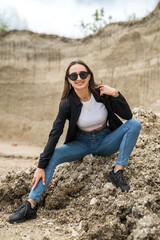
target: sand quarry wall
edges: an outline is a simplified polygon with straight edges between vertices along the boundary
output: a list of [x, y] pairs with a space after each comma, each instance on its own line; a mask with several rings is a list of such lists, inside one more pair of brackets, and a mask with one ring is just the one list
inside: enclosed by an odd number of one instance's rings
[[95, 35], [89, 36], [83, 39], [71, 39], [52, 35], [38, 34], [28, 31], [11, 31], [6, 33], [0, 34], [0, 125], [1, 129], [0, 134], [0, 138], [8, 140], [21, 141], [37, 145], [42, 145], [46, 142], [47, 134], [52, 126], [52, 122], [55, 118], [58, 109], [58, 105], [63, 87], [65, 69], [72, 60], [77, 59], [82, 59], [89, 65], [94, 72], [96, 81], [113, 86], [120, 90], [125, 96], [132, 108], [141, 105], [145, 107], [149, 107], [153, 110], [159, 112], [160, 108], [160, 33], [160, 3], [158, 3], [156, 9], [143, 19], [122, 23], [123, 22], [109, 24], [100, 32]]

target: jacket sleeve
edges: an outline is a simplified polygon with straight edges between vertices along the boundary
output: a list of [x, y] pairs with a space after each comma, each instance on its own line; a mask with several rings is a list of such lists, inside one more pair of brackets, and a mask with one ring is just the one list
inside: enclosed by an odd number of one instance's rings
[[115, 113], [122, 118], [128, 120], [132, 118], [132, 113], [130, 108], [127, 102], [120, 92], [119, 91], [119, 95], [118, 97], [108, 96], [110, 97], [110, 101], [113, 112]]
[[57, 144], [59, 139], [63, 132], [64, 127], [66, 119], [68, 119], [69, 113], [69, 103], [68, 99], [66, 99], [61, 102], [60, 102], [58, 115], [57, 116], [53, 124], [52, 130], [50, 131], [48, 141], [45, 147], [43, 152], [40, 155], [40, 157], [38, 167], [44, 169], [48, 165], [49, 161], [52, 156], [54, 152], [54, 150]]

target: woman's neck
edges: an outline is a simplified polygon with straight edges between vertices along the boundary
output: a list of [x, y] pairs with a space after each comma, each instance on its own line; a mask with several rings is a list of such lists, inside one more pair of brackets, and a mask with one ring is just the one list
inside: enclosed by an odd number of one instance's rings
[[80, 90], [74, 89], [74, 90], [82, 102], [85, 102], [90, 100], [91, 96], [91, 90], [90, 92], [89, 88], [87, 88], [85, 89]]

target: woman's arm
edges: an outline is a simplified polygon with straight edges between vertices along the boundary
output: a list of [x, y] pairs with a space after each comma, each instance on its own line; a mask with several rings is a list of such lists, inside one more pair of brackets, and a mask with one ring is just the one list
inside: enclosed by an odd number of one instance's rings
[[60, 137], [63, 132], [63, 130], [65, 122], [68, 117], [68, 104], [67, 99], [63, 101], [62, 101], [59, 106], [59, 111], [55, 121], [54, 121], [52, 129], [50, 132], [48, 141], [44, 149], [43, 153], [40, 154], [40, 157], [38, 167], [35, 172], [34, 175], [32, 182], [33, 190], [35, 189], [40, 179], [42, 178], [42, 184], [45, 185], [45, 170], [44, 170], [48, 164], [51, 157], [52, 156], [57, 143]]
[[43, 170], [47, 166], [50, 159], [53, 154], [55, 148], [61, 135], [62, 135], [64, 126], [65, 124], [66, 119], [68, 119], [69, 115], [69, 103], [68, 99], [66, 99], [62, 101], [59, 106], [59, 111], [55, 121], [54, 121], [52, 129], [49, 134], [48, 142], [47, 143], [44, 149], [43, 153], [40, 154], [40, 158], [38, 166], [38, 168], [42, 168]]
[[108, 95], [110, 100], [111, 106], [112, 109], [114, 113], [115, 113], [122, 118], [128, 120], [132, 118], [132, 113], [130, 108], [126, 100], [118, 90], [114, 88], [110, 87], [107, 85], [100, 85], [100, 95], [103, 96], [104, 94]]

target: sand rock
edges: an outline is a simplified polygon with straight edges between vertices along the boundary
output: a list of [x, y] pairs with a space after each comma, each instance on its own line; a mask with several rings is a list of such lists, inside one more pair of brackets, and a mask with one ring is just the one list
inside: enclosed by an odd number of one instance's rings
[[[109, 24], [96, 34], [91, 35], [82, 39], [70, 39], [54, 35], [40, 34], [24, 30], [20, 31], [14, 30], [8, 32], [0, 33], [0, 124], [1, 128], [0, 135], [1, 139], [12, 140], [15, 145], [17, 140], [33, 145], [43, 146], [46, 142], [46, 133], [50, 130], [53, 120], [56, 116], [64, 82], [64, 73], [66, 68], [70, 62], [76, 59], [82, 59], [88, 64], [94, 73], [96, 82], [106, 84], [119, 89], [126, 98], [132, 108], [136, 106], [142, 105], [146, 107], [150, 106], [154, 110], [158, 112], [160, 111], [160, 73], [160, 35], [159, 31], [160, 13], [160, 2], [151, 0], [157, 3], [157, 7], [147, 16], [138, 20], [133, 20], [126, 22], [117, 22]], [[65, 142], [63, 136], [62, 139], [61, 143]]]

